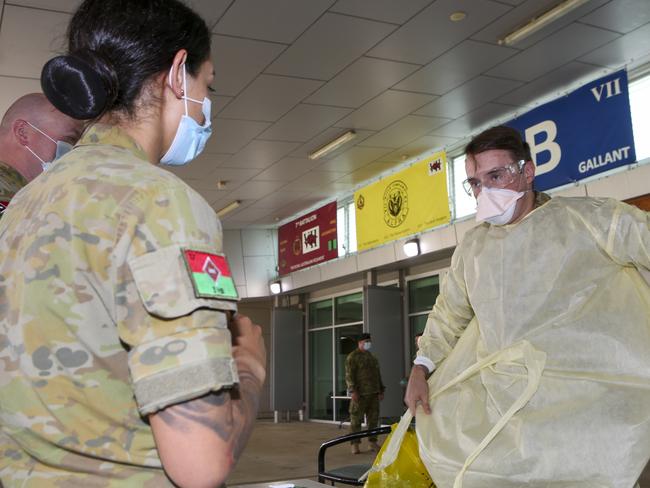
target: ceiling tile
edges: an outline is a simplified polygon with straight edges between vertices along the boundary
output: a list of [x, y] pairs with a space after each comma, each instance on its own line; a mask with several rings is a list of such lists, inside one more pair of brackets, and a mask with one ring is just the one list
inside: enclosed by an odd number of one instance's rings
[[251, 142], [250, 144], [233, 156], [223, 165], [227, 167], [248, 168], [266, 168], [286, 155], [299, 145], [296, 143], [273, 141], [256, 141]]
[[266, 72], [270, 73], [324, 80], [329, 80], [349, 64], [363, 54], [370, 48], [395, 29], [394, 25], [336, 14], [325, 14], [312, 26], [269, 67]]
[[[422, 11], [368, 53], [370, 56], [420, 64], [427, 64], [478, 30], [489, 24], [512, 7], [489, 0], [438, 0]], [[456, 11], [464, 11], [467, 15], [466, 19], [460, 22], [453, 22], [449, 20], [450, 14]]]
[[363, 183], [395, 168], [396, 164], [386, 163], [372, 163], [359, 169], [342, 177], [335, 181], [342, 183], [350, 183], [356, 185]]
[[16, 78], [0, 76], [0, 85], [2, 88], [0, 91], [0, 119], [6, 111], [18, 98], [30, 93], [41, 91], [40, 82], [38, 79], [34, 79]]
[[257, 200], [277, 190], [283, 186], [285, 182], [273, 181], [248, 181], [238, 188], [228, 194], [227, 197], [233, 199], [246, 199]]
[[358, 108], [366, 102], [392, 86], [419, 68], [419, 65], [402, 63], [365, 57], [361, 57], [349, 66], [305, 101], [310, 103]]
[[236, 153], [249, 143], [253, 139], [271, 125], [270, 123], [253, 121], [224, 119], [217, 118], [212, 120], [213, 133], [208, 141], [204, 150], [205, 153]]
[[456, 46], [394, 87], [401, 90], [416, 91], [441, 95], [462, 84], [496, 65], [516, 53], [515, 49], [467, 40]]
[[211, 113], [213, 118], [219, 115], [219, 114], [225, 107], [234, 97], [229, 97], [210, 94], [210, 98], [212, 102]]
[[388, 90], [383, 93], [352, 113], [347, 117], [335, 124], [340, 127], [346, 127], [358, 129], [380, 130], [386, 127], [392, 123], [437, 98], [430, 95], [398, 91], [396, 90]]
[[[209, 189], [197, 187], [193, 187], [196, 192], [198, 193], [209, 203], [219, 199], [224, 193], [214, 188], [209, 188]], [[214, 205], [210, 205], [214, 208]], [[221, 206], [216, 208], [222, 208]]]
[[274, 122], [307, 96], [321, 86], [322, 82], [317, 81], [270, 75], [260, 75], [222, 111], [221, 116], [228, 118], [245, 119]]
[[580, 19], [581, 22], [588, 24], [622, 33], [628, 33], [641, 26], [650, 22], [650, 10], [648, 7], [648, 0], [613, 0]]
[[309, 195], [309, 192], [305, 191], [285, 191], [283, 187], [280, 191], [274, 192], [256, 201], [251, 207], [262, 207], [271, 210], [275, 210], [283, 207], [298, 200], [303, 199]]
[[286, 46], [267, 42], [217, 35], [213, 35], [212, 40], [212, 58], [215, 68], [215, 79], [213, 86], [217, 94], [236, 96], [284, 50]]
[[376, 146], [380, 144], [385, 147], [397, 148], [409, 143], [427, 133], [448, 122], [449, 119], [411, 115], [406, 117], [364, 141], [363, 145]]
[[289, 141], [305, 142], [311, 139], [351, 112], [351, 109], [319, 105], [299, 104], [259, 136], [260, 139], [280, 140]]
[[214, 31], [221, 34], [232, 35], [282, 43], [291, 43], [321, 15], [333, 2], [329, 0], [275, 0], [271, 3], [267, 0], [236, 0], [231, 6], [223, 17], [216, 25]]
[[431, 3], [432, 0], [410, 0], [406, 2], [398, 2], [394, 0], [338, 0], [335, 5], [330, 8], [330, 11], [391, 23], [402, 24], [408, 20], [419, 11]]
[[310, 190], [319, 189], [323, 185], [339, 179], [348, 172], [342, 171], [324, 171], [316, 170], [307, 173], [291, 182], [291, 184], [286, 186], [288, 187], [301, 190]]
[[337, 157], [321, 164], [318, 168], [319, 170], [338, 171], [348, 173], [360, 168], [390, 152], [388, 149], [384, 148], [355, 146]]
[[595, 78], [597, 74], [602, 74], [602, 67], [576, 62], [571, 62], [545, 75], [510, 92], [496, 100], [498, 102], [515, 105], [519, 105], [524, 106], [537, 101], [541, 98], [563, 89], [571, 85], [575, 85], [578, 79], [581, 83], [590, 78]]
[[483, 76], [479, 76], [443, 96], [418, 110], [415, 114], [438, 117], [444, 117], [450, 119], [455, 119], [508, 92], [522, 85], [522, 82], [498, 78], [494, 78]]
[[229, 154], [209, 154], [202, 152], [197, 158], [186, 165], [178, 166], [162, 166], [167, 170], [175, 174], [181, 178], [194, 178], [209, 177], [216, 169], [220, 165], [226, 161], [232, 156]]
[[304, 158], [286, 157], [275, 163], [267, 169], [255, 176], [254, 180], [266, 180], [291, 181], [309, 171], [320, 164], [321, 162], [316, 160], [312, 160], [308, 158]]
[[47, 61], [62, 51], [65, 43], [65, 33], [70, 15], [56, 12], [5, 5], [0, 30], [0, 75], [40, 79], [42, 67]]
[[530, 81], [546, 73], [611, 41], [620, 36], [616, 33], [593, 27], [574, 23], [564, 28], [511, 58], [505, 61], [495, 68], [487, 72], [488, 75], [526, 81]]
[[4, 2], [26, 7], [32, 7], [68, 13], [73, 13], [81, 3], [82, 0], [12, 0], [9, 2]]
[[467, 138], [473, 134], [477, 134], [488, 124], [495, 125], [499, 123], [506, 122], [512, 115], [514, 111], [512, 106], [494, 103], [489, 103], [472, 112], [432, 131], [431, 135], [438, 135], [446, 137], [450, 137]]
[[[349, 128], [332, 127], [326, 130], [291, 153], [292, 157], [307, 157], [315, 150], [323, 146], [345, 133]], [[319, 162], [325, 160], [332, 159], [343, 153], [361, 142], [375, 133], [374, 131], [356, 130], [356, 137], [328, 154], [319, 158]]]
[[250, 222], [254, 222], [268, 215], [271, 210], [267, 208], [257, 207], [259, 208], [251, 207], [247, 208], [232, 214], [232, 218], [242, 221]]
[[428, 151], [435, 150], [440, 150], [456, 144], [461, 139], [456, 137], [450, 137], [430, 135], [426, 135], [419, 138], [393, 152], [390, 153], [379, 159], [377, 162], [391, 162], [398, 164], [418, 156]]
[[186, 0], [186, 3], [203, 18], [211, 28], [223, 14], [231, 3], [232, 0]]
[[581, 61], [614, 68], [621, 67], [623, 64], [630, 63], [638, 59], [642, 59], [650, 54], [650, 23], [623, 36], [600, 48], [593, 51], [579, 59]]

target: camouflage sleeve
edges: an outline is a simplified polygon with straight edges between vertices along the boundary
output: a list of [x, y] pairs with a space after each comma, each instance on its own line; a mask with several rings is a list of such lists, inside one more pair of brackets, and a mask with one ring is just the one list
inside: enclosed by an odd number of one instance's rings
[[352, 355], [348, 354], [346, 358], [345, 369], [345, 379], [348, 391], [350, 392], [355, 390], [355, 381], [356, 375], [354, 369], [354, 362], [352, 359]]
[[239, 380], [231, 353], [231, 336], [227, 324], [229, 311], [236, 311], [236, 301], [197, 296], [192, 281], [191, 273], [183, 257], [184, 250], [189, 249], [219, 254], [222, 247], [221, 227], [214, 212], [202, 198], [188, 187], [161, 188], [135, 196], [125, 207], [122, 217], [122, 236], [117, 242], [115, 254], [124, 254], [124, 263], [118, 270], [116, 295], [119, 337], [129, 348], [128, 363], [138, 408], [142, 415], [151, 414], [170, 405], [196, 398], [210, 392], [233, 386]]

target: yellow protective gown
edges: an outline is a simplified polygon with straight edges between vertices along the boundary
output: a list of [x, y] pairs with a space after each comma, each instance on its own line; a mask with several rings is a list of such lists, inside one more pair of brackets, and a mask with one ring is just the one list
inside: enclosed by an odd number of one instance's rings
[[534, 210], [519, 223], [505, 226], [480, 225], [469, 232], [456, 250], [442, 292], [430, 314], [419, 351], [439, 366], [429, 381], [432, 415], [417, 412], [416, 424], [421, 456], [437, 488], [632, 488], [650, 456], [650, 287], [638, 270], [650, 269], [650, 219], [646, 212], [610, 199], [555, 198]]

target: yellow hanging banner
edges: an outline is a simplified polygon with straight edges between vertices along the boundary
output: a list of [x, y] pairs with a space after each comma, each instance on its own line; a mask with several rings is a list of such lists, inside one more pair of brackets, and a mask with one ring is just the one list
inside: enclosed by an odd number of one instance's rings
[[448, 199], [447, 180], [447, 166], [446, 153], [441, 151], [399, 172], [384, 178], [355, 192], [354, 193], [358, 250], [368, 249], [428, 229], [449, 223], [451, 218]]

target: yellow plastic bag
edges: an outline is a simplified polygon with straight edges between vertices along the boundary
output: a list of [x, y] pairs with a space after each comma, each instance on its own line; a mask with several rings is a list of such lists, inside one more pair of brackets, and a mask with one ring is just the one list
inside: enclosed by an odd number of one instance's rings
[[[396, 459], [391, 465], [377, 472], [370, 473], [364, 485], [365, 488], [436, 488], [419, 456], [418, 442], [415, 432], [409, 429], [405, 434]], [[389, 443], [397, 424], [391, 425], [391, 432], [384, 443], [375, 460], [373, 466], [378, 465], [386, 447]]]

